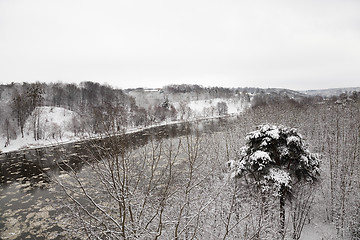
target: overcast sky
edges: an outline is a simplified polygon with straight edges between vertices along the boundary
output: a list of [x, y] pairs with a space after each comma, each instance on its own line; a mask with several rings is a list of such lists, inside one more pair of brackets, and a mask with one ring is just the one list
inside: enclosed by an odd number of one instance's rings
[[109, 84], [120, 88], [141, 87], [159, 87], [170, 84], [199, 84], [205, 86], [244, 87], [278, 87], [298, 90], [340, 87], [360, 86], [360, 0], [286, 0], [282, 1], [276, 0], [183, 0], [179, 1], [165, 0], [83, 0], [0, 0], [0, 83], [31, 81], [52, 82], [60, 81], [77, 83], [88, 80]]

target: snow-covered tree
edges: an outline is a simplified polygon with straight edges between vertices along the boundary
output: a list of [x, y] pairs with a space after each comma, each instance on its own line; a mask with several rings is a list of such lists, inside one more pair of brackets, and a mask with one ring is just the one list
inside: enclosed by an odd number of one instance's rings
[[280, 233], [284, 235], [285, 219], [285, 200], [291, 196], [291, 187], [300, 181], [314, 182], [317, 178], [319, 174], [319, 159], [317, 155], [309, 152], [305, 144], [301, 135], [297, 133], [296, 129], [266, 125], [260, 125], [257, 130], [249, 133], [246, 137], [246, 144], [241, 149], [238, 160], [228, 162], [232, 170], [233, 177], [245, 178], [247, 182], [251, 178], [257, 186], [264, 192], [268, 192], [279, 198], [280, 202]]

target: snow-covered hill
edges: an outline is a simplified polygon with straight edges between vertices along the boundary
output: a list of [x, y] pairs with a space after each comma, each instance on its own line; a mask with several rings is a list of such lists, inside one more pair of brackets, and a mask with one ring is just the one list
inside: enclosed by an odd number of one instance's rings
[[33, 112], [27, 120], [25, 124], [26, 134], [31, 136], [37, 129], [40, 133], [40, 138], [46, 140], [57, 139], [61, 139], [65, 137], [73, 136], [79, 123], [80, 116], [76, 113], [67, 109], [58, 107], [37, 107]]
[[360, 87], [354, 87], [352, 88], [338, 88], [326, 89], [312, 90], [300, 91], [303, 93], [310, 96], [320, 96], [325, 97], [338, 96], [344, 93], [351, 93], [355, 91], [360, 92]]
[[80, 116], [76, 113], [67, 109], [58, 107], [37, 107], [32, 113], [25, 122], [24, 133], [24, 138], [19, 133], [17, 139], [11, 140], [9, 145], [5, 148], [5, 139], [0, 138], [0, 151], [5, 152], [21, 149], [47, 145], [72, 140], [80, 138], [75, 136], [80, 123]]

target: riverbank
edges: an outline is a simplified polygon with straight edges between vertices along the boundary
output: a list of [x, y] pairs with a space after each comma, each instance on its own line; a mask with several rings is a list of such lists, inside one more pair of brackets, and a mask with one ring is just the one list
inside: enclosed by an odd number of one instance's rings
[[4, 148], [4, 141], [2, 138], [0, 141], [0, 154], [10, 153], [19, 151], [28, 150], [40, 149], [50, 147], [58, 146], [72, 143], [76, 143], [86, 141], [100, 139], [107, 137], [117, 136], [125, 134], [130, 134], [159, 127], [175, 125], [187, 123], [194, 123], [199, 122], [210, 121], [218, 119], [225, 119], [239, 116], [243, 113], [234, 113], [236, 114], [231, 114], [220, 116], [201, 118], [199, 118], [188, 120], [166, 121], [148, 126], [136, 127], [125, 129], [120, 132], [107, 133], [99, 134], [83, 134], [79, 136], [75, 136], [71, 134], [66, 134], [60, 139], [44, 139], [36, 140], [30, 135], [25, 135], [23, 139], [21, 137], [11, 141], [11, 144]]

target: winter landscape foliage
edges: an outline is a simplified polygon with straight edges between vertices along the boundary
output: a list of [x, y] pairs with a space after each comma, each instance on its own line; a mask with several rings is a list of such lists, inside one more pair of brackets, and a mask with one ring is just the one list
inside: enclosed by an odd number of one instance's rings
[[[57, 234], [63, 238], [116, 239], [360, 239], [360, 95], [356, 91], [326, 98], [280, 89], [229, 89], [184, 85], [168, 86], [161, 89], [137, 89], [119, 90], [86, 81], [79, 86], [59, 83], [47, 85], [39, 83], [1, 86], [2, 151], [14, 150], [21, 147], [89, 138], [109, 137], [101, 141], [89, 141], [86, 149], [75, 157], [85, 165], [79, 170], [69, 163], [65, 153], [60, 174], [53, 174], [48, 188], [56, 200], [51, 204], [59, 214], [56, 219], [63, 232]], [[158, 137], [154, 132], [145, 143], [129, 146], [128, 131], [171, 122], [184, 122], [184, 134], [172, 137]], [[212, 118], [217, 131], [204, 131], [190, 124], [194, 119]], [[16, 239], [8, 228], [2, 238]], [[225, 122], [214, 119], [220, 116], [229, 116]]]
[[250, 106], [250, 95], [240, 90], [234, 90], [219, 88], [204, 88], [194, 85], [167, 86], [162, 89], [130, 89], [126, 90], [114, 89], [112, 87], [91, 82], [84, 82], [79, 85], [58, 83], [50, 84], [43, 83], [2, 85], [0, 89], [2, 114], [0, 120], [4, 124], [0, 126], [0, 151], [6, 152], [18, 149], [44, 145], [54, 143], [78, 140], [84, 137], [94, 136], [106, 132], [120, 132], [158, 124], [164, 124], [179, 121], [189, 121], [197, 119], [210, 118], [232, 114], [238, 114]]

